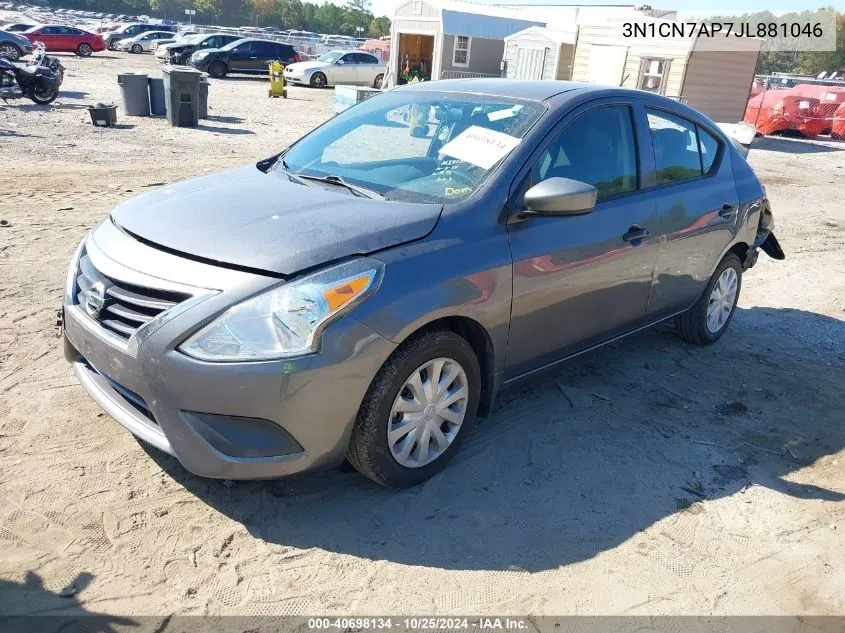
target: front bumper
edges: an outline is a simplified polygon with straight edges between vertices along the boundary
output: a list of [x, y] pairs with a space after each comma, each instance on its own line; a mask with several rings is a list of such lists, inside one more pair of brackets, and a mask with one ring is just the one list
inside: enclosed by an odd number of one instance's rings
[[[210, 363], [190, 358], [176, 350], [179, 343], [225, 308], [279, 281], [189, 261], [137, 243], [106, 220], [86, 239], [87, 254], [105, 276], [120, 280], [126, 269], [112, 257], [119, 256], [122, 262], [143, 262], [147, 283], [171, 282], [198, 289], [213, 288], [213, 292], [201, 291], [190, 307], [156, 325], [141, 341], [118, 341], [75, 302], [70, 274], [64, 303], [65, 353], [84, 388], [108, 414], [140, 439], [176, 457], [192, 474], [227, 479], [263, 479], [336, 466], [343, 461], [356, 414], [372, 378], [396, 346], [348, 315], [324, 330], [320, 353], [296, 359], [245, 363]], [[133, 270], [126, 282], [145, 282]]]
[[287, 83], [301, 85], [310, 83], [310, 76], [302, 75], [286, 74], [285, 72], [284, 78]]

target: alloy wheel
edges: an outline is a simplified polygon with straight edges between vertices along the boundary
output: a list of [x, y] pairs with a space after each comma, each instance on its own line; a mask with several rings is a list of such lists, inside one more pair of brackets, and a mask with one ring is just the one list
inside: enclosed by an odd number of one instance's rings
[[733, 309], [737, 298], [738, 278], [736, 270], [732, 267], [727, 267], [722, 272], [713, 288], [708, 302], [706, 323], [708, 331], [713, 334], [718, 333], [725, 325]]
[[12, 61], [16, 61], [20, 58], [20, 53], [16, 46], [9, 44], [0, 45], [0, 56], [8, 59]]
[[388, 422], [388, 444], [393, 458], [402, 466], [409, 468], [419, 468], [434, 461], [445, 452], [457, 436], [466, 416], [469, 393], [467, 376], [462, 366], [455, 360], [441, 357], [430, 360], [419, 367], [406, 379], [393, 404]]

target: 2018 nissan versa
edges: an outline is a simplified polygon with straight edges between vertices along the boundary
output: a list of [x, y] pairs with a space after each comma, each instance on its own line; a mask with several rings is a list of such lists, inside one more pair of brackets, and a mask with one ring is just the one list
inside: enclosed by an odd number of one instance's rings
[[756, 263], [758, 248], [781, 260], [766, 193], [736, 144], [706, 117], [678, 102], [644, 92], [564, 82], [499, 80], [460, 80], [422, 83], [382, 93], [336, 116], [276, 156], [245, 167], [166, 186], [119, 205], [83, 241], [70, 264], [64, 301], [65, 350], [83, 386], [110, 415], [141, 439], [173, 455], [193, 474], [219, 478], [268, 478], [339, 465], [346, 457], [361, 473], [387, 486], [412, 486], [442, 469], [458, 450], [478, 416], [488, 413], [500, 386], [654, 323], [675, 318], [680, 337], [697, 344], [713, 343], [723, 334], [734, 313], [744, 271]]

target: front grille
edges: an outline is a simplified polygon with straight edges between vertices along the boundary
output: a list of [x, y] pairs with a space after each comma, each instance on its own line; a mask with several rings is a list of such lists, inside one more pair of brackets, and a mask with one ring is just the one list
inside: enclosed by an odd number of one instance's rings
[[[189, 298], [189, 294], [175, 292], [129, 284], [102, 274], [93, 264], [84, 250], [80, 256], [76, 279], [75, 302], [105, 329], [125, 340], [129, 339], [136, 330], [163, 312]], [[101, 281], [105, 287], [105, 301], [101, 310], [94, 314], [86, 310], [86, 298], [93, 285]]]

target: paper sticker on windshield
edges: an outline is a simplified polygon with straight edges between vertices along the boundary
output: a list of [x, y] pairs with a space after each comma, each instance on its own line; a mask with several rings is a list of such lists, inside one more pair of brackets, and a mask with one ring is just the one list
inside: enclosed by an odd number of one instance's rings
[[509, 153], [520, 143], [520, 139], [507, 134], [477, 126], [470, 127], [440, 149], [440, 153], [472, 164], [485, 169], [489, 169]]
[[522, 105], [514, 105], [513, 107], [502, 110], [495, 111], [488, 113], [487, 117], [491, 122], [515, 116], [522, 108]]

